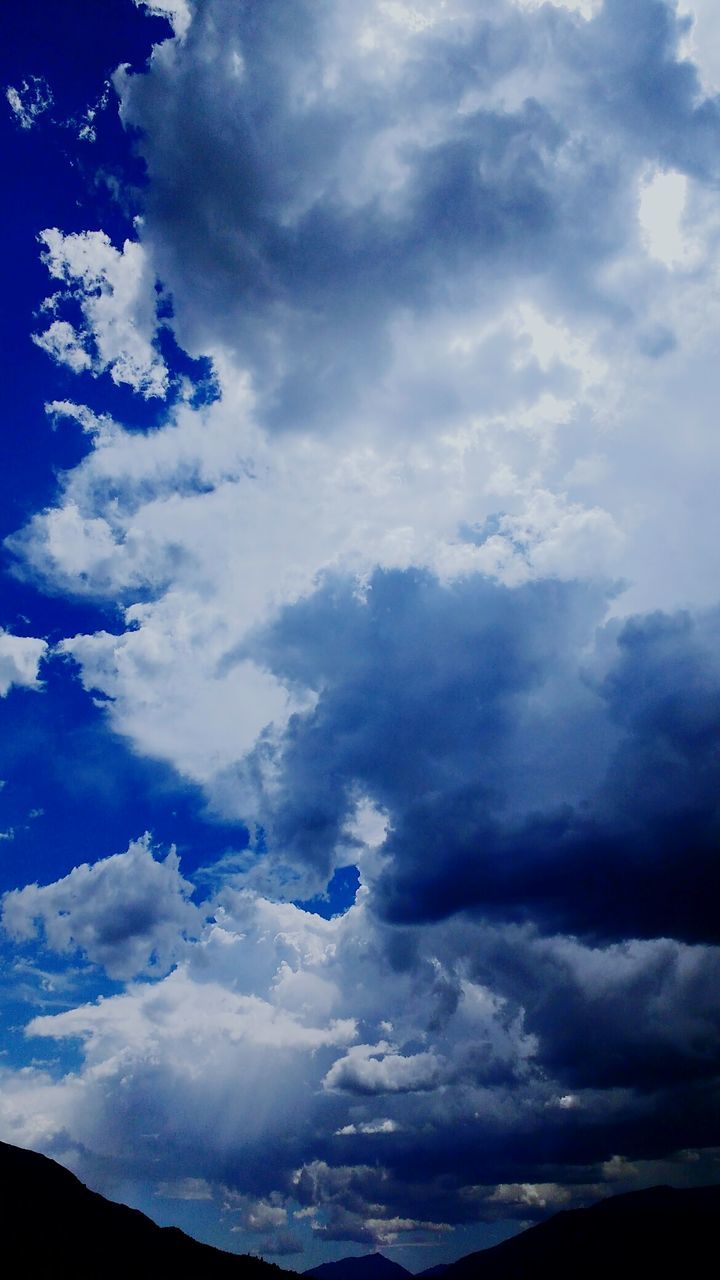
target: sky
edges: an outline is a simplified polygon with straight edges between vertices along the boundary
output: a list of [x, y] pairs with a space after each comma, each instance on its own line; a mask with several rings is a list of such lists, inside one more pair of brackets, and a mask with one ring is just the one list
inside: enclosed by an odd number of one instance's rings
[[414, 1271], [494, 1243], [552, 1212], [655, 1183], [695, 1186], [720, 1181], [720, 812], [720, 437], [720, 13], [712, 0], [201, 0], [23, 0], [0, 18], [0, 126], [6, 196], [0, 208], [4, 268], [0, 592], [0, 1139], [50, 1154], [96, 1189], [224, 1248], [259, 1254], [294, 1270], [378, 1248]]

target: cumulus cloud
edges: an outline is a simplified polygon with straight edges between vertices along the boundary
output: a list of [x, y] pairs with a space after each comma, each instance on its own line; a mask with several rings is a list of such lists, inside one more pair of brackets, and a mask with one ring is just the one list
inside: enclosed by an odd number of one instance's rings
[[[145, 235], [179, 303], [181, 336], [197, 351], [229, 345], [251, 361], [274, 422], [285, 426], [309, 419], [330, 421], [339, 397], [362, 400], [367, 379], [382, 374], [388, 358], [388, 318], [399, 312], [433, 309], [454, 282], [459, 301], [483, 290], [483, 280], [511, 289], [539, 274], [567, 302], [604, 309], [608, 284], [596, 275], [624, 247], [627, 192], [644, 165], [652, 161], [707, 178], [713, 173], [717, 110], [711, 98], [698, 107], [698, 81], [691, 64], [677, 59], [683, 27], [670, 7], [650, 0], [604, 3], [590, 22], [579, 23], [569, 6], [497, 4], [398, 6], [273, 6], [272, 21], [254, 23], [248, 10], [217, 0], [197, 11], [184, 41], [155, 59], [150, 73], [118, 80], [124, 119], [139, 129], [151, 178]], [[591, 217], [584, 197], [590, 183], [595, 194]], [[592, 61], [594, 77], [581, 74]]]
[[[48, 228], [40, 234], [44, 262], [52, 278], [68, 286], [64, 298], [79, 300], [85, 326], [80, 329], [65, 320], [53, 320], [47, 329], [34, 336], [34, 341], [59, 362], [67, 365], [75, 372], [90, 370], [96, 374], [108, 370], [114, 382], [127, 384], [145, 397], [163, 397], [167, 389], [167, 369], [154, 343], [157, 322], [154, 282], [142, 245], [128, 239], [121, 250], [115, 249], [107, 235], [100, 230], [64, 235], [56, 228]], [[47, 306], [54, 311], [63, 295], [47, 300]]]
[[183, 937], [198, 930], [203, 917], [188, 899], [193, 887], [180, 876], [178, 856], [172, 851], [161, 861], [155, 859], [148, 839], [132, 842], [127, 851], [75, 869], [58, 882], [41, 887], [36, 884], [4, 894], [1, 923], [15, 941], [33, 940], [41, 931], [46, 947], [60, 953], [80, 951], [93, 963], [101, 965], [112, 978], [128, 978], [147, 970], [159, 974], [168, 970], [178, 952]]
[[0, 628], [0, 696], [5, 696], [11, 687], [39, 688], [38, 674], [40, 662], [46, 655], [48, 647], [44, 640], [37, 638], [16, 636]]
[[433, 1089], [437, 1085], [440, 1073], [440, 1063], [434, 1054], [422, 1053], [405, 1056], [387, 1051], [389, 1046], [381, 1043], [375, 1046], [362, 1045], [353, 1047], [345, 1058], [337, 1060], [323, 1081], [323, 1087], [365, 1095], [392, 1093], [410, 1093]]

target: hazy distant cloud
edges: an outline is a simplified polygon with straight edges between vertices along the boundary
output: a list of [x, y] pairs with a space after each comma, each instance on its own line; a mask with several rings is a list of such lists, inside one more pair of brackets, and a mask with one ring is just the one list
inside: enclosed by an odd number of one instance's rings
[[35, 689], [39, 688], [38, 673], [40, 661], [45, 657], [48, 647], [46, 641], [38, 638], [16, 636], [0, 628], [0, 697], [5, 696], [11, 687], [15, 686]]
[[155, 1193], [160, 1198], [174, 1199], [190, 1201], [208, 1201], [212, 1199], [212, 1190], [210, 1186], [203, 1178], [186, 1178], [173, 1182], [161, 1182], [157, 1187]]
[[98, 114], [106, 109], [110, 100], [111, 83], [106, 81], [100, 96], [86, 108], [84, 112], [73, 122], [67, 122], [74, 124], [77, 129], [78, 140], [94, 144], [97, 140], [97, 132], [96, 121]]
[[6, 932], [16, 941], [32, 940], [41, 932], [47, 948], [62, 953], [82, 951], [91, 962], [103, 966], [111, 978], [129, 978], [141, 972], [165, 973], [176, 957], [186, 934], [198, 933], [203, 915], [187, 900], [193, 887], [180, 876], [178, 860], [173, 851], [162, 861], [156, 861], [147, 840], [132, 843], [127, 852], [76, 868], [65, 878], [46, 886], [31, 885], [4, 894], [2, 920]]
[[52, 106], [53, 96], [50, 86], [42, 76], [31, 75], [22, 81], [20, 87], [8, 86], [4, 92], [11, 110], [18, 124], [24, 129], [31, 129], [38, 118]]

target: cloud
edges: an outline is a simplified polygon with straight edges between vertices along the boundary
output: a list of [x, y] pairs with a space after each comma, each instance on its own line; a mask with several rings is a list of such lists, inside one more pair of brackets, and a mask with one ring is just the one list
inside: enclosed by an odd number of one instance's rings
[[38, 118], [42, 115], [53, 105], [53, 95], [51, 89], [44, 77], [31, 75], [22, 81], [19, 89], [13, 86], [8, 86], [5, 93], [6, 99], [17, 122], [22, 129], [28, 130], [34, 126]]
[[561, 1086], [551, 1105], [578, 1116], [592, 1100], [592, 1091], [609, 1088], [644, 1089], [672, 1087], [678, 1082], [713, 1078], [716, 1072], [720, 1021], [714, 995], [718, 950], [713, 947], [689, 947], [666, 940], [621, 942], [604, 947], [586, 947], [573, 938], [538, 939], [533, 930], [494, 930], [493, 940], [487, 935], [480, 970], [492, 989], [523, 1008], [526, 1033], [536, 1036], [541, 1056]]
[[68, 321], [54, 320], [42, 334], [34, 335], [34, 342], [53, 359], [78, 373], [90, 370], [93, 363], [92, 358], [84, 344], [84, 335], [79, 333]]
[[112, 978], [129, 978], [141, 972], [166, 973], [180, 950], [183, 937], [199, 930], [203, 915], [187, 900], [193, 887], [180, 876], [177, 855], [171, 851], [162, 862], [154, 858], [148, 838], [131, 843], [126, 853], [114, 855], [89, 865], [83, 864], [55, 883], [41, 887], [36, 884], [4, 894], [2, 920], [6, 932], [17, 942], [35, 939], [41, 930], [46, 947], [60, 953], [81, 951], [90, 962], [101, 965]]
[[[237, 1220], [233, 1230], [238, 1231], [243, 1230], [250, 1233], [267, 1237], [272, 1232], [281, 1232], [288, 1224], [288, 1211], [279, 1201], [277, 1197], [273, 1199], [259, 1199], [227, 1191], [225, 1197], [224, 1208], [232, 1213]], [[274, 1243], [278, 1243], [279, 1237], [275, 1237]], [[290, 1248], [282, 1251], [293, 1252]], [[271, 1252], [281, 1251], [273, 1248]]]
[[[376, 919], [367, 890], [346, 914], [331, 921], [226, 884], [199, 939], [186, 944], [176, 969], [155, 981], [138, 981], [99, 1002], [33, 1018], [28, 1035], [81, 1046], [81, 1066], [51, 1081], [39, 1070], [5, 1074], [0, 1126], [9, 1139], [58, 1150], [86, 1177], [100, 1163], [107, 1176], [148, 1182], [163, 1195], [213, 1195], [242, 1235], [276, 1239], [299, 1204], [321, 1238], [377, 1243], [401, 1236], [442, 1234], [453, 1224], [542, 1211], [541, 1203], [490, 1197], [497, 1186], [598, 1184], [617, 1183], [616, 1166], [600, 1167], [621, 1151], [627, 1160], [668, 1158], [681, 1147], [715, 1141], [706, 1117], [717, 1069], [717, 949], [652, 942], [592, 948], [567, 938], [542, 939], [531, 927], [488, 927], [467, 919], [402, 929]], [[623, 1166], [628, 1185], [637, 1174]]]
[[212, 1199], [212, 1191], [209, 1185], [204, 1179], [196, 1178], [186, 1178], [176, 1182], [161, 1182], [156, 1191], [156, 1195], [161, 1198], [195, 1201], [207, 1201]]
[[[5, 898], [6, 924], [17, 939], [83, 955], [127, 986], [102, 1000], [33, 1018], [27, 1036], [80, 1047], [72, 1071], [6, 1071], [0, 1121], [8, 1138], [62, 1153], [82, 1173], [233, 1205], [240, 1244], [285, 1252], [297, 1246], [291, 1213], [320, 1240], [383, 1244], [442, 1237], [453, 1224], [532, 1216], [619, 1185], [690, 1177], [682, 1151], [720, 1141], [714, 1120], [718, 1078], [717, 821], [719, 519], [717, 497], [718, 106], [686, 55], [686, 29], [675, 7], [650, 0], [585, 5], [486, 3], [236, 5], [210, 0], [202, 5], [146, 4], [175, 23], [142, 72], [115, 76], [124, 123], [137, 131], [149, 178], [143, 219], [120, 250], [104, 232], [44, 232], [44, 259], [64, 293], [47, 304], [48, 329], [36, 340], [66, 366], [161, 396], [174, 380], [159, 351], [157, 279], [175, 306], [161, 321], [189, 351], [213, 357], [219, 397], [202, 406], [181, 395], [157, 428], [143, 433], [66, 399], [48, 408], [85, 432], [83, 459], [60, 478], [54, 503], [8, 541], [18, 571], [37, 586], [118, 608], [118, 630], [66, 634], [59, 646], [89, 695], [103, 694], [109, 727], [203, 786], [210, 813], [248, 826], [248, 848], [202, 870], [212, 896], [196, 908], [174, 857], [159, 862], [145, 844]], [[283, 901], [324, 892], [335, 867], [358, 864], [361, 888], [347, 913], [328, 921]], [[672, 225], [658, 225], [658, 200], [675, 194]], [[43, 651], [25, 649], [29, 685]]]
[[707, 178], [714, 173], [718, 114], [712, 98], [698, 104], [698, 79], [690, 63], [677, 59], [683, 27], [669, 6], [650, 0], [604, 3], [594, 21], [582, 23], [566, 7], [481, 4], [470, 15], [462, 4], [403, 6], [298, 5], [289, 13], [276, 4], [264, 23], [255, 23], [247, 11], [216, 0], [196, 12], [184, 40], [155, 58], [148, 74], [118, 77], [124, 121], [140, 130], [150, 179], [144, 238], [177, 300], [180, 339], [195, 351], [230, 348], [252, 367], [267, 417], [282, 428], [312, 421], [330, 429], [339, 398], [363, 404], [367, 386], [385, 374], [392, 317], [437, 309], [452, 286], [457, 301], [487, 294], [483, 281], [513, 292], [521, 281], [541, 281], [558, 300], [602, 312], [608, 301], [604, 267], [626, 248], [626, 193], [649, 162]]
[[[335, 1062], [323, 1082], [323, 1087], [365, 1095], [422, 1092], [436, 1087], [440, 1076], [440, 1062], [433, 1054], [423, 1053], [406, 1056], [386, 1051], [390, 1047], [382, 1044], [375, 1046], [353, 1046], [346, 1057]], [[365, 1128], [363, 1132], [374, 1132]]]
[[[603, 592], [545, 580], [512, 591], [477, 576], [446, 586], [426, 574], [376, 574], [362, 600], [343, 582], [330, 582], [313, 597], [289, 609], [247, 649], [282, 680], [304, 684], [320, 693], [314, 709], [294, 717], [284, 735], [257, 748], [257, 771], [247, 767], [244, 777], [260, 783], [255, 817], [264, 824], [270, 849], [328, 876], [358, 792], [369, 796], [390, 818], [376, 889], [378, 908], [394, 920], [425, 920], [474, 909], [488, 919], [533, 920], [549, 931], [567, 931], [597, 938], [672, 936], [692, 941], [718, 941], [711, 908], [716, 885], [716, 750], [718, 726], [717, 612], [638, 618], [598, 631]], [[321, 765], [332, 756], [332, 775]]]
[[67, 365], [75, 372], [90, 370], [96, 375], [107, 370], [115, 383], [125, 384], [146, 397], [165, 397], [168, 384], [167, 369], [154, 343], [158, 323], [153, 279], [142, 245], [127, 239], [121, 250], [116, 250], [107, 235], [99, 230], [64, 235], [55, 227], [40, 232], [40, 240], [44, 247], [43, 260], [51, 276], [68, 286], [66, 292], [46, 301], [46, 309], [55, 310], [62, 299], [79, 300], [85, 326], [81, 330], [64, 320], [54, 320], [44, 332], [34, 335], [34, 341], [56, 360]]
[[376, 1120], [371, 1120], [357, 1125], [351, 1122], [337, 1131], [337, 1136], [353, 1136], [359, 1133], [364, 1135], [387, 1134], [394, 1133], [398, 1127], [395, 1121], [391, 1119]]
[[[79, 367], [108, 368], [146, 392], [165, 376], [157, 362], [154, 279], [166, 280], [175, 297], [175, 336], [215, 358], [222, 395], [213, 406], [178, 405], [161, 428], [145, 435], [106, 423], [86, 458], [65, 477], [57, 503], [10, 540], [24, 572], [57, 589], [119, 601], [127, 608], [125, 634], [66, 637], [86, 684], [113, 698], [107, 713], [116, 731], [206, 785], [215, 805], [242, 813], [237, 764], [272, 724], [280, 732], [306, 694], [233, 657], [255, 627], [315, 589], [326, 573], [345, 573], [360, 590], [376, 568], [431, 570], [445, 583], [482, 572], [514, 586], [543, 577], [625, 577], [624, 612], [712, 600], [720, 540], [717, 502], [710, 481], [717, 444], [712, 405], [718, 240], [710, 209], [716, 112], [679, 47], [683, 28], [666, 5], [609, 3], [588, 23], [559, 6], [480, 5], [469, 17], [461, 6], [390, 7], [300, 6], [253, 25], [246, 10], [214, 1], [197, 12], [183, 40], [166, 40], [143, 73], [117, 80], [125, 120], [141, 129], [149, 170], [148, 206], [136, 240], [117, 250], [99, 230], [69, 237], [50, 231], [46, 257], [85, 311], [82, 326], [56, 317], [41, 340]], [[700, 257], [671, 273], [645, 251], [641, 193], [666, 168], [686, 187], [684, 226]], [[690, 381], [701, 390], [688, 416], [684, 390]]]
[[181, 38], [185, 35], [192, 20], [193, 12], [190, 0], [133, 0], [136, 5], [145, 9], [149, 14], [167, 17], [172, 25], [175, 35]]
[[572, 1193], [569, 1188], [550, 1183], [551, 1184], [525, 1184], [517, 1185], [501, 1184], [497, 1186], [489, 1198], [491, 1202], [511, 1205], [520, 1208], [551, 1208], [555, 1211], [559, 1208], [569, 1204], [572, 1199]]
[[48, 646], [44, 640], [37, 638], [15, 636], [0, 628], [0, 696], [5, 696], [11, 687], [39, 688], [38, 672], [40, 663], [47, 653]]
[[708, 94], [716, 94], [720, 88], [720, 64], [717, 53], [717, 39], [720, 29], [717, 9], [711, 0], [678, 0], [678, 13], [690, 23], [682, 42], [682, 50], [698, 69], [704, 91]]

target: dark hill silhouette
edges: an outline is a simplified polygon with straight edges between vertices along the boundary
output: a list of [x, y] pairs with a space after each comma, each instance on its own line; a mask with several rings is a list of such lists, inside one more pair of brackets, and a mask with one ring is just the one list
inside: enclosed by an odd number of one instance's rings
[[[468, 1255], [451, 1264], [439, 1264], [418, 1273], [414, 1280], [443, 1276], [441, 1280], [695, 1280], [716, 1270], [717, 1240], [720, 1229], [720, 1186], [691, 1189], [656, 1188], [613, 1196], [588, 1208], [562, 1212], [496, 1246]], [[377, 1253], [321, 1265], [302, 1273], [318, 1280], [402, 1280], [408, 1271]]]
[[[253, 1257], [228, 1253], [197, 1242], [177, 1228], [161, 1228], [140, 1212], [110, 1201], [86, 1188], [71, 1172], [42, 1155], [0, 1142], [0, 1213], [3, 1274], [11, 1277], [48, 1275], [57, 1280], [111, 1280], [129, 1275], [131, 1280], [160, 1280], [164, 1276], [210, 1280], [298, 1280], [297, 1275]], [[442, 1275], [444, 1280], [609, 1280], [690, 1280], [715, 1272], [720, 1221], [720, 1186], [689, 1189], [662, 1187], [615, 1196], [584, 1209], [564, 1211], [501, 1244], [467, 1256], [444, 1268], [434, 1267], [420, 1275]], [[406, 1280], [410, 1272], [378, 1253], [320, 1265], [303, 1273], [317, 1280]]]
[[407, 1269], [378, 1252], [357, 1257], [350, 1257], [337, 1261], [320, 1264], [302, 1273], [303, 1275], [313, 1277], [317, 1280], [405, 1280], [412, 1275]]
[[2, 1252], [2, 1274], [8, 1277], [51, 1277], [55, 1280], [97, 1280], [127, 1275], [132, 1280], [167, 1277], [249, 1280], [297, 1280], [295, 1275], [256, 1258], [229, 1253], [198, 1242], [176, 1228], [161, 1228], [140, 1212], [93, 1193], [64, 1167], [37, 1153], [0, 1142], [0, 1237]]
[[662, 1187], [613, 1196], [588, 1208], [564, 1211], [498, 1245], [467, 1256], [448, 1266], [442, 1280], [610, 1280], [689, 1280], [710, 1274], [717, 1265], [717, 1246], [720, 1223], [720, 1186], [689, 1189]]

